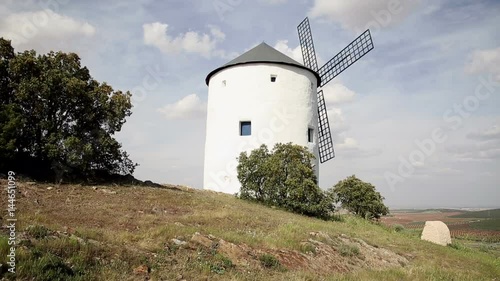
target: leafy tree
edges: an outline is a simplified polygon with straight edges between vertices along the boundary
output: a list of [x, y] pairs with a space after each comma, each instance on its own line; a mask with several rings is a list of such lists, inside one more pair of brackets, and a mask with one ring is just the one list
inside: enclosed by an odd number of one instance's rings
[[317, 186], [317, 179], [312, 164], [314, 157], [306, 148], [289, 143], [287, 144], [276, 144], [271, 153], [264, 144], [259, 148], [252, 151], [249, 156], [246, 152], [241, 153], [238, 159], [240, 164], [237, 166], [238, 178], [241, 184], [240, 198], [250, 200], [254, 200], [269, 205], [278, 206], [290, 211], [310, 216], [324, 218], [328, 218], [334, 210], [333, 199], [331, 193], [324, 192]]
[[335, 195], [336, 201], [341, 203], [342, 207], [358, 216], [369, 219], [379, 219], [382, 215], [386, 215], [389, 213], [389, 209], [383, 204], [384, 197], [382, 197], [372, 184], [364, 182], [356, 177], [357, 176], [353, 175], [341, 181], [340, 181], [334, 186], [332, 191]]
[[36, 178], [46, 179], [55, 177], [60, 180], [64, 175], [71, 178], [87, 179], [98, 174], [131, 174], [136, 166], [112, 135], [120, 131], [126, 117], [131, 116], [130, 92], [114, 91], [112, 87], [104, 83], [100, 83], [92, 78], [88, 69], [81, 66], [79, 56], [73, 53], [51, 52], [44, 55], [38, 55], [33, 50], [15, 54], [10, 42], [0, 37], [0, 170], [13, 169]]

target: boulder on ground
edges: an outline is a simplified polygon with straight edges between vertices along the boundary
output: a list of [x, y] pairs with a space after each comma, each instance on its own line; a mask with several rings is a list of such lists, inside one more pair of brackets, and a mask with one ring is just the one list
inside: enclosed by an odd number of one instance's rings
[[451, 244], [451, 239], [450, 232], [446, 224], [441, 221], [426, 221], [421, 237], [422, 240], [428, 241], [444, 246]]

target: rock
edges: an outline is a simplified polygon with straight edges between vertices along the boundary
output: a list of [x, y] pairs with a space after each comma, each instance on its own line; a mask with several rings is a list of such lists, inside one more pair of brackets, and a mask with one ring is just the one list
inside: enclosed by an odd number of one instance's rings
[[137, 275], [146, 274], [148, 274], [150, 269], [149, 268], [147, 265], [141, 265], [139, 266], [135, 268], [134, 267], [133, 273]]
[[52, 190], [53, 188], [54, 187], [51, 186], [47, 187], [47, 190]]
[[422, 233], [421, 238], [423, 240], [429, 241], [436, 244], [444, 246], [451, 244], [451, 239], [450, 232], [446, 224], [441, 221], [426, 221], [425, 226]]
[[26, 182], [26, 185], [36, 185], [36, 182]]
[[171, 239], [171, 240], [175, 245], [179, 245], [179, 246], [187, 244], [187, 242], [177, 239]]
[[208, 238], [204, 236], [197, 232], [192, 236], [191, 241], [191, 242], [207, 247], [207, 248], [212, 246], [212, 241]]
[[93, 191], [94, 190], [95, 190], [99, 189], [95, 186], [92, 186]]
[[111, 194], [116, 194], [117, 192], [116, 191], [112, 191], [107, 189], [104, 189], [100, 190], [104, 193]]

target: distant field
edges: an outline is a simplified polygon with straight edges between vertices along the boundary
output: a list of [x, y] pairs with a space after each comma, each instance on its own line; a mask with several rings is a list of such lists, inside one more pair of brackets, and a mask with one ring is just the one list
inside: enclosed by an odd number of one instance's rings
[[485, 220], [482, 220], [477, 222], [473, 222], [469, 224], [472, 228], [476, 229], [491, 230], [500, 231], [500, 219], [489, 219]]
[[407, 229], [414, 231], [421, 231], [425, 225], [425, 221], [443, 221], [449, 227], [452, 238], [463, 239], [470, 241], [489, 243], [500, 243], [500, 209], [477, 211], [466, 211], [446, 209], [407, 210], [392, 210], [390, 216], [382, 217], [382, 222], [388, 225], [401, 225]]
[[469, 212], [465, 212], [461, 214], [451, 216], [451, 217], [458, 218], [489, 218], [494, 219], [492, 218], [500, 219], [500, 209], [493, 209], [491, 210], [475, 211]]
[[392, 212], [390, 213], [444, 213], [457, 212], [461, 212], [461, 210], [453, 209], [395, 209], [390, 211]]

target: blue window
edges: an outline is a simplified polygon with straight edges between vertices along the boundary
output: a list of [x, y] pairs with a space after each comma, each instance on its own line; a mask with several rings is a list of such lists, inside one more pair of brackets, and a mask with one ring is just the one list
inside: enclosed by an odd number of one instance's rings
[[308, 142], [311, 142], [312, 144], [314, 137], [314, 130], [312, 128], [308, 128]]
[[251, 134], [251, 122], [249, 121], [241, 121], [240, 124], [240, 135], [243, 136], [250, 136]]

